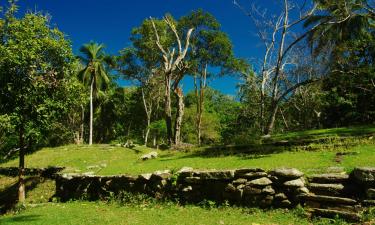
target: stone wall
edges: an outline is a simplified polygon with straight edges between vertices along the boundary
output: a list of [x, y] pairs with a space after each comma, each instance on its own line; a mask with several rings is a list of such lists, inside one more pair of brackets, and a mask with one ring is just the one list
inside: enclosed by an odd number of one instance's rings
[[248, 168], [232, 170], [196, 170], [186, 167], [174, 174], [167, 170], [136, 176], [121, 175], [117, 176], [106, 176], [84, 175], [64, 174], [56, 178], [56, 196], [63, 201], [85, 198], [92, 200], [104, 199], [109, 196], [118, 194], [122, 192], [143, 193], [159, 199], [165, 198], [178, 199], [182, 202], [189, 203], [196, 203], [206, 200], [212, 200], [218, 203], [228, 202], [235, 205], [269, 208], [292, 208], [299, 204], [306, 207], [309, 212], [319, 216], [332, 217], [338, 215], [351, 220], [360, 220], [360, 215], [367, 206], [375, 206], [375, 168], [357, 168], [349, 175], [341, 173], [331, 174], [323, 174], [307, 177], [301, 172], [292, 168], [281, 168], [269, 171], [258, 168]]

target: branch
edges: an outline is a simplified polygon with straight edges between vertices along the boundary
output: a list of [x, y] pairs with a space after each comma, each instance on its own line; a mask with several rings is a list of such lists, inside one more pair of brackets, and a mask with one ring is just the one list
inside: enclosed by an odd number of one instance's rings
[[299, 87], [309, 84], [317, 82], [321, 80], [322, 79], [310, 79], [299, 83], [288, 89], [277, 99], [277, 103], [278, 102], [282, 99], [286, 97], [289, 93], [293, 91]]
[[[162, 51], [163, 55], [167, 55], [167, 53], [163, 47], [160, 42], [160, 38], [153, 19], [151, 16], [150, 18], [154, 31], [157, 41], [156, 39], [156, 43], [159, 49]], [[167, 58], [163, 58], [167, 61], [169, 61], [165, 59]]]

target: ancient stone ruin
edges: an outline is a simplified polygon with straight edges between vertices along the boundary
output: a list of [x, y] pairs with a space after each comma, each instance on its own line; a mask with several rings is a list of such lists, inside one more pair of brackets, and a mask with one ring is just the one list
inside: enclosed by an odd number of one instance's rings
[[185, 167], [173, 175], [169, 170], [134, 176], [121, 175], [117, 176], [75, 175], [61, 175], [56, 178], [56, 196], [65, 201], [72, 199], [80, 199], [84, 197], [91, 200], [103, 199], [111, 195], [123, 192], [142, 193], [161, 199], [165, 198], [178, 199], [182, 202], [189, 203], [197, 203], [207, 199], [220, 203], [228, 202], [233, 205], [267, 208], [293, 208], [299, 204], [307, 208], [307, 211], [314, 215], [326, 217], [333, 217], [338, 215], [349, 220], [356, 221], [360, 220], [360, 214], [369, 206], [375, 206], [375, 168], [355, 168], [351, 174], [336, 173], [315, 175], [308, 177], [296, 169], [290, 168], [282, 168], [266, 171], [260, 168], [247, 168], [232, 170], [195, 170], [191, 168]]

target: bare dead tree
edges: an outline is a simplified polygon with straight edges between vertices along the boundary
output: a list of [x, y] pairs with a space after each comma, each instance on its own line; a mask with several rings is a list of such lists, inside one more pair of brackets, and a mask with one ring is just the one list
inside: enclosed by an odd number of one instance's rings
[[[316, 81], [317, 79], [314, 78], [300, 81], [287, 88], [280, 88], [280, 82], [290, 79], [286, 69], [290, 61], [293, 57], [291, 50], [307, 36], [309, 31], [315, 29], [315, 27], [296, 37], [294, 30], [300, 24], [315, 13], [317, 6], [313, 5], [309, 10], [304, 10], [306, 4], [300, 7], [296, 4], [291, 4], [288, 0], [283, 0], [283, 8], [278, 16], [268, 16], [265, 11], [259, 10], [254, 4], [251, 11], [247, 11], [242, 5], [235, 1], [234, 4], [242, 10], [251, 19], [258, 31], [258, 36], [265, 46], [265, 51], [261, 68], [261, 120], [267, 122], [262, 124], [262, 132], [267, 135], [271, 133], [274, 127], [277, 112], [279, 111], [279, 105], [280, 101], [289, 95], [299, 87]], [[269, 117], [265, 120], [265, 96], [270, 96], [271, 102], [268, 108]], [[298, 12], [298, 18], [294, 20], [290, 20], [290, 14], [292, 10], [297, 8]]]

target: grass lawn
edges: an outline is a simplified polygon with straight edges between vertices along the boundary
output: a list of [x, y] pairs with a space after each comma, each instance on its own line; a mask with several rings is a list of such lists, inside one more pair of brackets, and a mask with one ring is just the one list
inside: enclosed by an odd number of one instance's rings
[[[159, 151], [159, 158], [147, 161], [140, 161], [139, 157], [143, 154], [153, 150], [143, 147], [137, 147], [130, 149], [106, 145], [78, 146], [73, 145], [54, 148], [45, 148], [33, 154], [26, 157], [26, 167], [35, 167], [62, 166], [67, 168], [65, 172], [76, 172], [81, 173], [90, 171], [101, 175], [126, 174], [133, 174], [133, 175], [166, 169], [177, 170], [184, 166], [188, 166], [201, 169], [225, 169], [247, 167], [258, 167], [269, 169], [280, 167], [295, 167], [308, 174], [323, 172], [329, 167], [343, 167], [347, 170], [351, 170], [356, 166], [375, 166], [375, 144], [365, 144], [344, 150], [355, 154], [345, 155], [339, 163], [335, 160], [337, 151], [343, 150], [305, 151], [288, 151], [271, 154], [264, 154], [248, 155], [242, 154], [209, 156], [195, 151], [186, 153], [174, 151]], [[0, 167], [15, 166], [19, 165], [17, 159], [1, 164]]]
[[[274, 224], [303, 225], [312, 224], [302, 213], [301, 209], [293, 210], [282, 210], [284, 209], [265, 211], [257, 209], [236, 208], [226, 207], [209, 209], [196, 206], [180, 206], [172, 203], [170, 204], [163, 203], [159, 204], [130, 206], [120, 206], [116, 204], [108, 204], [101, 202], [78, 202], [58, 203], [50, 203], [27, 207], [27, 209], [18, 214], [10, 214], [0, 217], [0, 224], [26, 224], [30, 225], [45, 224], [62, 224], [79, 225], [83, 224], [87, 225], [94, 224], [138, 224], [157, 225], [161, 224], [166, 225], [188, 225], [192, 224], [209, 225], [216, 224], [221, 225], [225, 224], [242, 225]], [[315, 220], [313, 224], [328, 224], [329, 220]]]

